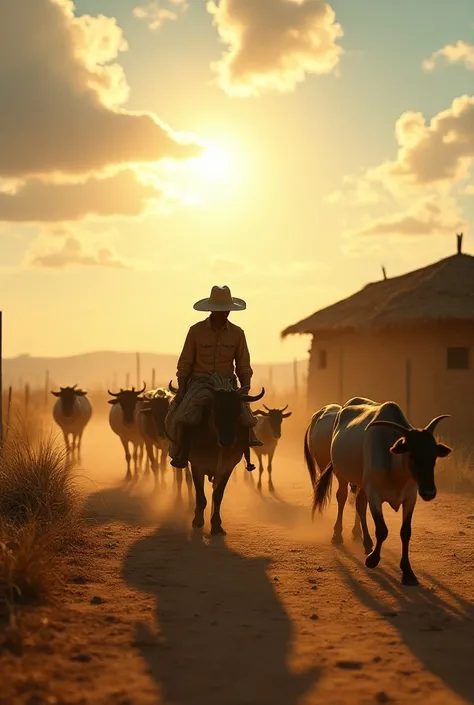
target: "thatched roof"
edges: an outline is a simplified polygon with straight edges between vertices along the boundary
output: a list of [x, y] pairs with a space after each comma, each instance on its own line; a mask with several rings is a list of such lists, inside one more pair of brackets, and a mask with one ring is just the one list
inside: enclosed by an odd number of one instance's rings
[[306, 334], [367, 329], [373, 330], [443, 321], [474, 321], [474, 256], [463, 254], [456, 254], [426, 267], [400, 276], [369, 284], [360, 291], [350, 297], [319, 311], [284, 330], [281, 335]]

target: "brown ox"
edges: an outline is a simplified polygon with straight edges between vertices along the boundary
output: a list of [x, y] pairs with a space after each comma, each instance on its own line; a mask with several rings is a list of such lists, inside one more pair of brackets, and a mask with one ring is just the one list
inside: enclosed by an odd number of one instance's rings
[[[202, 421], [198, 426], [189, 427], [189, 458], [196, 495], [195, 515], [192, 524], [193, 528], [202, 528], [204, 524], [204, 513], [207, 503], [204, 487], [206, 475], [213, 484], [211, 520], [211, 535], [225, 535], [220, 516], [220, 508], [227, 483], [235, 467], [241, 460], [248, 445], [248, 429], [241, 425], [242, 404], [258, 401], [265, 395], [263, 387], [260, 395], [250, 396], [242, 391], [228, 388], [215, 388], [209, 384], [210, 394], [209, 399], [195, 402], [204, 409]], [[170, 381], [169, 388], [174, 394], [176, 390]]]
[[261, 488], [261, 480], [264, 468], [262, 458], [265, 454], [268, 458], [267, 467], [269, 478], [269, 489], [273, 492], [272, 471], [272, 463], [278, 442], [281, 437], [281, 430], [283, 420], [291, 416], [293, 412], [284, 413], [288, 407], [288, 404], [282, 409], [269, 409], [267, 406], [263, 405], [264, 410], [259, 409], [254, 412], [256, 416], [260, 417], [255, 428], [256, 435], [263, 444], [252, 449], [258, 458], [259, 462], [259, 474], [258, 487]]

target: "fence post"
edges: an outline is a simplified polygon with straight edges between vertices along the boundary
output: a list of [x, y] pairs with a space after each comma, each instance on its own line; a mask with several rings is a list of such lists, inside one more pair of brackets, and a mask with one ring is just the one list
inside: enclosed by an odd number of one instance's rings
[[2, 365], [3, 355], [3, 351], [2, 342], [3, 344], [2, 335], [2, 311], [0, 311], [0, 446], [3, 442], [3, 372]]
[[152, 389], [155, 389], [156, 381], [156, 372], [155, 368], [152, 368]]
[[138, 351], [136, 354], [136, 381], [137, 389], [141, 389], [141, 363], [140, 354]]
[[24, 398], [25, 408], [25, 416], [27, 415], [29, 406], [30, 396], [30, 388], [28, 383], [26, 383], [25, 386], [25, 394]]
[[48, 404], [48, 399], [49, 399], [48, 395], [50, 383], [50, 375], [49, 370], [46, 370], [45, 375], [44, 399], [44, 407], [47, 408]]
[[128, 389], [130, 385], [130, 374], [128, 371], [126, 374], [125, 387], [125, 389]]

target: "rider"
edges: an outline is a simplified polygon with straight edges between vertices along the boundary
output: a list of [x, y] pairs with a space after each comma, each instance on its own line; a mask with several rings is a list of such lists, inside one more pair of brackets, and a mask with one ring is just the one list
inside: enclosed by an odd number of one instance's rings
[[[229, 287], [214, 286], [209, 297], [194, 303], [194, 310], [210, 312], [210, 316], [194, 325], [189, 330], [177, 366], [178, 391], [171, 405], [166, 422], [168, 434], [173, 440], [170, 447], [171, 466], [178, 468], [185, 468], [188, 462], [189, 446], [185, 427], [194, 426], [200, 423], [202, 416], [202, 407], [195, 403], [209, 396], [209, 382], [216, 387], [226, 385], [231, 389], [237, 389], [236, 376], [242, 388], [248, 391], [253, 373], [250, 363], [250, 357], [244, 330], [228, 321], [229, 312], [246, 310], [246, 303], [241, 299], [232, 297]], [[256, 437], [253, 429], [257, 421], [249, 406], [243, 402], [242, 406], [241, 423], [249, 429], [249, 447], [263, 445]], [[256, 467], [248, 463], [247, 469], [252, 470]]]

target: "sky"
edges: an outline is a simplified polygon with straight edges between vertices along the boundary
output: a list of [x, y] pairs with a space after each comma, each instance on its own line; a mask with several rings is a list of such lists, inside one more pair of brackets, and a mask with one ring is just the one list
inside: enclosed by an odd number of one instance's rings
[[392, 277], [455, 253], [457, 232], [464, 232], [464, 252], [474, 253], [472, 227], [474, 208], [474, 8], [472, 0], [398, 0], [157, 0], [0, 0], [0, 307], [3, 311], [3, 355], [66, 356], [94, 350], [111, 350], [179, 353], [189, 326], [202, 317], [191, 306], [215, 285], [229, 285], [234, 295], [247, 301], [247, 311], [233, 314], [232, 320], [245, 329], [252, 357], [257, 362], [275, 362], [307, 357], [308, 337], [279, 338], [283, 328], [383, 277], [381, 264]]

